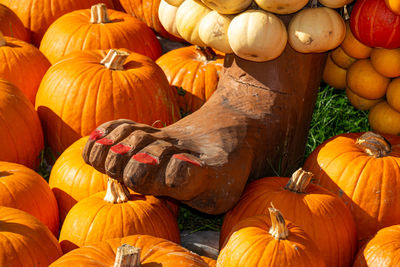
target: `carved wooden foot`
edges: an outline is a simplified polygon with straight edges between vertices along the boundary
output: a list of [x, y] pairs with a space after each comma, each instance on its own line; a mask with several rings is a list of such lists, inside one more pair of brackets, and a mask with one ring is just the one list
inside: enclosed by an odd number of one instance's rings
[[125, 120], [111, 121], [100, 126], [92, 133], [83, 153], [85, 161], [114, 178], [123, 180], [128, 187], [143, 194], [164, 195], [177, 199], [201, 211], [212, 214], [225, 212], [234, 205], [239, 198], [248, 179], [260, 178], [267, 175], [275, 175], [278, 169], [282, 175], [291, 173], [301, 165], [310, 122], [325, 60], [325, 54], [303, 54], [295, 52], [288, 45], [283, 54], [278, 58], [272, 61], [261, 63], [250, 62], [231, 55], [226, 56], [224, 70], [217, 90], [209, 100], [196, 112], [167, 127], [159, 129]]

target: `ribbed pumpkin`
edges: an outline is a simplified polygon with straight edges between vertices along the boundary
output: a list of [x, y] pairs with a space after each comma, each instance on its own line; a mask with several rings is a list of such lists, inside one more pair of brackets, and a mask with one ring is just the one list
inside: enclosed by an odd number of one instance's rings
[[364, 44], [371, 47], [379, 47], [391, 49], [396, 48], [400, 48], [400, 16], [392, 12], [385, 3], [385, 0], [357, 0], [352, 10], [350, 17], [350, 25], [352, 32], [357, 39]]
[[2, 114], [2, 119], [0, 122], [0, 160], [22, 164], [30, 168], [36, 168], [39, 163], [39, 155], [44, 146], [43, 134], [40, 122], [37, 114], [33, 106], [25, 95], [16, 87], [7, 81], [0, 79], [0, 114]]
[[135, 193], [129, 193], [125, 186], [120, 184], [115, 180], [110, 178], [108, 181], [107, 192], [103, 191], [93, 195], [80, 201], [74, 205], [67, 215], [61, 229], [59, 240], [64, 253], [92, 242], [122, 237], [135, 234], [145, 234], [167, 239], [176, 243], [180, 243], [180, 236], [177, 221], [175, 217], [164, 203], [153, 196], [146, 196]]
[[389, 105], [387, 101], [382, 101], [372, 107], [368, 115], [368, 120], [370, 125], [373, 130], [381, 133], [385, 133], [395, 135], [400, 135], [400, 113], [396, 110], [390, 105]]
[[0, 31], [0, 78], [8, 80], [17, 86], [26, 96], [32, 104], [34, 104], [37, 91], [42, 78], [50, 66], [50, 62], [46, 58], [37, 48], [32, 45], [18, 39], [10, 37], [4, 37]]
[[44, 77], [39, 88], [36, 100], [36, 106], [45, 131], [48, 143], [55, 153], [59, 154], [74, 142], [83, 136], [89, 135], [96, 127], [107, 121], [124, 118], [152, 125], [155, 121], [159, 120], [166, 124], [170, 124], [179, 119], [179, 111], [171, 88], [161, 68], [149, 58], [136, 53], [129, 53], [121, 51], [111, 50], [109, 54], [103, 50], [98, 51], [82, 51], [71, 54], [50, 68]]
[[176, 14], [178, 7], [173, 5], [171, 5], [167, 2], [163, 0], [161, 0], [160, 5], [160, 7], [158, 11], [158, 15], [160, 22], [167, 32], [178, 38], [180, 38], [180, 36], [177, 29], [175, 20]]
[[46, 267], [48, 266], [62, 255], [62, 252], [59, 244], [57, 240], [46, 226], [33, 216], [23, 211], [12, 208], [0, 206], [0, 266], [8, 267], [12, 267], [16, 266], [21, 267], [30, 267], [34, 266], [41, 267]]
[[305, 0], [255, 0], [258, 6], [267, 11], [278, 14], [289, 14], [294, 13], [303, 8], [309, 1]]
[[276, 208], [269, 208], [270, 215], [259, 215], [250, 217], [239, 222], [232, 230], [218, 257], [217, 262], [217, 267], [265, 266], [322, 267], [326, 266], [322, 257], [316, 245], [310, 238], [301, 228], [290, 222], [286, 223], [281, 213]]
[[[57, 200], [60, 220], [62, 223], [70, 209], [79, 201], [96, 193], [103, 191], [107, 189], [107, 175], [99, 172], [91, 166], [85, 163], [81, 155], [82, 155], [83, 149], [89, 137], [83, 137], [75, 142], [62, 153], [53, 166], [50, 175], [49, 184]], [[179, 207], [178, 205], [168, 200], [162, 199], [176, 216], [177, 216]]]
[[31, 30], [31, 36], [33, 44], [38, 47], [43, 36], [47, 29], [55, 20], [63, 15], [78, 9], [90, 8], [93, 4], [104, 3], [110, 8], [113, 8], [112, 0], [71, 0], [67, 1], [63, 0], [17, 0], [19, 1], [11, 0], [0, 0], [0, 3], [5, 5], [15, 12], [22, 21], [27, 29]]
[[160, 22], [158, 15], [160, 3], [161, 0], [120, 0], [121, 5], [127, 13], [139, 19], [145, 23], [149, 27], [153, 29], [162, 36], [169, 39], [176, 40], [182, 40], [174, 36], [169, 33], [165, 30], [163, 26]]
[[26, 42], [30, 42], [30, 36], [28, 31], [24, 26], [22, 22], [18, 17], [11, 9], [6, 6], [2, 4], [0, 4], [0, 32], [1, 32], [6, 36], [17, 38]]
[[348, 266], [352, 263], [354, 255], [356, 251], [356, 230], [354, 221], [349, 210], [343, 202], [336, 196], [318, 185], [310, 184], [313, 174], [300, 169], [293, 174], [291, 178], [275, 177], [270, 177], [264, 178], [254, 181], [248, 185], [237, 205], [225, 215], [220, 236], [220, 246], [226, 241], [226, 238], [236, 224], [240, 221], [255, 215], [268, 214], [268, 209], [271, 203], [284, 214], [286, 219], [301, 227], [318, 246], [327, 266]]
[[46, 181], [38, 174], [34, 171], [22, 165], [8, 162], [0, 161], [0, 206], [5, 206], [22, 210], [34, 216], [47, 226], [54, 235], [54, 236], [58, 237], [59, 229], [59, 220], [57, 202], [54, 195]]
[[219, 76], [222, 69], [224, 58], [224, 54], [221, 53], [210, 48], [206, 48], [195, 46], [189, 46], [170, 51], [159, 58], [156, 62], [163, 70], [172, 86], [176, 87], [176, 99], [178, 100], [179, 106], [183, 112], [192, 112], [198, 109], [206, 102], [216, 89], [219, 80]]
[[352, 267], [383, 267], [400, 266], [400, 225], [394, 225], [382, 229], [378, 231], [376, 235], [360, 250]]
[[[201, 257], [174, 243], [164, 239], [148, 235], [131, 235], [121, 238], [110, 239], [100, 242], [95, 242], [72, 251], [66, 254], [50, 265], [51, 267], [74, 266], [78, 267], [95, 266], [114, 266], [115, 259], [120, 258], [116, 256], [118, 249], [125, 244], [127, 244], [136, 248], [140, 249], [139, 257], [140, 261], [140, 265], [127, 265], [130, 266], [150, 266], [177, 267], [184, 267], [188, 266], [197, 267], [205, 267], [209, 266], [201, 259]], [[121, 267], [126, 265], [115, 265]]]
[[112, 0], [56, 0], [0, 0], [0, 3], [6, 5], [16, 13], [27, 29], [31, 30], [31, 36], [33, 44], [38, 47], [43, 36], [50, 25], [58, 18], [65, 14], [76, 10], [88, 8], [97, 3], [105, 3], [109, 8], [113, 8]]
[[75, 11], [65, 15], [55, 21], [46, 32], [40, 45], [40, 50], [49, 60], [53, 64], [65, 55], [75, 51], [102, 49], [109, 49], [113, 48], [117, 49], [122, 48], [148, 56], [155, 61], [161, 54], [161, 46], [152, 30], [139, 20], [125, 13], [113, 10], [108, 10], [104, 4], [98, 4], [89, 9]]
[[223, 14], [237, 14], [243, 11], [251, 5], [252, 1], [253, 0], [200, 0], [211, 9], [215, 10], [220, 13]]
[[399, 167], [400, 161], [400, 138], [392, 135], [379, 135], [369, 132], [367, 133], [350, 133], [338, 135], [327, 140], [313, 151], [304, 164], [304, 169], [314, 173], [316, 182], [341, 198], [351, 210], [356, 223], [359, 242], [363, 243], [381, 228], [391, 225], [400, 223], [400, 171]]

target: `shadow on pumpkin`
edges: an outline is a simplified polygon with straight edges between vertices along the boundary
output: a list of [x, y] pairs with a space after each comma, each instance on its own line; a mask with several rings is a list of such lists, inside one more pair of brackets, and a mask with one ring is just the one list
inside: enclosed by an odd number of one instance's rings
[[59, 212], [60, 226], [63, 223], [69, 211], [78, 201], [75, 199], [69, 194], [62, 190], [58, 188], [52, 188], [52, 190], [56, 198], [58, 204]]

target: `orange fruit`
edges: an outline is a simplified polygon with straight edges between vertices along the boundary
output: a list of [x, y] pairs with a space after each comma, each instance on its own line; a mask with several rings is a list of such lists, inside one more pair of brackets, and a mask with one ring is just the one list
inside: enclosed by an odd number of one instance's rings
[[350, 67], [350, 65], [356, 61], [356, 59], [350, 56], [343, 50], [341, 46], [340, 46], [331, 52], [331, 57], [334, 63], [340, 67], [346, 69]]
[[358, 41], [352, 33], [349, 25], [349, 21], [347, 21], [346, 24], [346, 34], [344, 39], [341, 45], [342, 48], [348, 55], [357, 59], [364, 59], [369, 57], [372, 51], [372, 48], [365, 45]]
[[390, 83], [387, 90], [386, 97], [388, 104], [394, 109], [399, 112], [400, 112], [400, 76], [399, 78], [393, 79]]
[[395, 49], [374, 48], [370, 56], [371, 62], [376, 71], [385, 76], [392, 78], [400, 76], [400, 48]]
[[337, 89], [345, 89], [346, 87], [346, 74], [347, 70], [342, 68], [337, 65], [332, 61], [331, 56], [328, 56], [327, 59], [326, 64], [324, 68], [322, 79], [328, 84], [333, 87]]
[[346, 94], [349, 101], [356, 109], [361, 110], [368, 110], [378, 103], [383, 100], [383, 98], [370, 100], [359, 96], [352, 91], [352, 90], [347, 87], [346, 90]]
[[386, 101], [382, 101], [377, 104], [370, 110], [368, 119], [371, 127], [374, 131], [381, 133], [385, 133], [389, 134], [398, 135], [400, 134], [400, 112], [395, 111]]

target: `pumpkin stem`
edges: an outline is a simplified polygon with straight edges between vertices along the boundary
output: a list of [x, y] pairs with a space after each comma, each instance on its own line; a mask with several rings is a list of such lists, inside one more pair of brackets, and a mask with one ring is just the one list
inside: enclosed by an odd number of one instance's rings
[[141, 266], [140, 261], [140, 248], [137, 248], [133, 246], [126, 244], [124, 244], [119, 247], [118, 247], [115, 259], [114, 267], [139, 267]]
[[110, 178], [108, 178], [107, 189], [106, 194], [104, 198], [104, 201], [115, 204], [120, 203], [127, 202], [129, 199], [130, 194], [129, 191], [125, 185], [114, 179]]
[[348, 10], [347, 5], [344, 5], [343, 8], [343, 17], [345, 21], [349, 20], [350, 18], [350, 16]]
[[318, 7], [318, 0], [311, 0], [310, 4], [310, 8], [314, 8]]
[[113, 70], [124, 70], [123, 64], [124, 64], [126, 59], [129, 55], [129, 53], [124, 51], [112, 49], [110, 49], [108, 53], [102, 60], [100, 63], [101, 64], [105, 66], [107, 68]]
[[4, 36], [0, 30], [0, 47], [5, 46], [6, 45], [6, 41], [4, 37]]
[[389, 141], [387, 140], [382, 136], [376, 133], [372, 132], [366, 132], [357, 139], [355, 143], [369, 155], [378, 158], [386, 156], [391, 152], [391, 145]]
[[293, 173], [290, 179], [285, 187], [286, 190], [297, 193], [305, 193], [305, 191], [307, 187], [310, 183], [313, 177], [313, 173], [309, 172], [306, 171], [301, 168], [298, 169], [298, 170]]
[[206, 47], [196, 46], [196, 49], [200, 54], [202, 56], [207, 60], [205, 61], [211, 61], [216, 60], [216, 56], [217, 56], [214, 50], [210, 47]]
[[105, 4], [104, 3], [101, 3], [91, 6], [91, 16], [90, 23], [95, 24], [103, 24], [111, 22], [109, 18], [107, 8]]
[[274, 207], [271, 202], [271, 208], [268, 208], [270, 214], [271, 220], [271, 227], [269, 231], [270, 234], [276, 239], [286, 239], [289, 235], [289, 231], [287, 227], [286, 226], [285, 221], [280, 211]]

